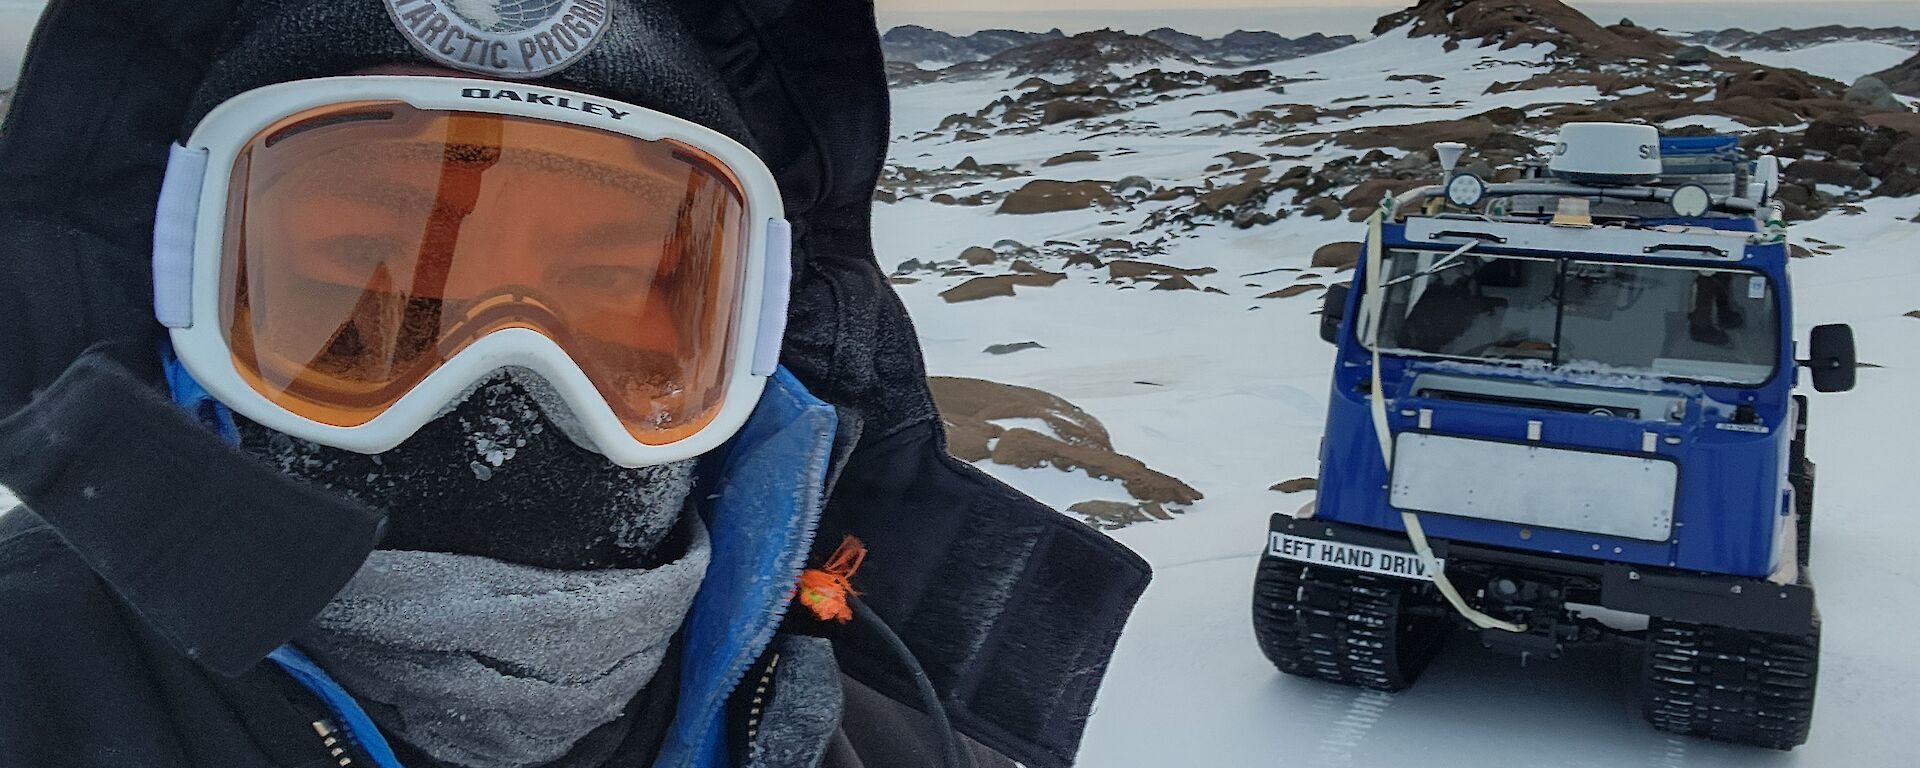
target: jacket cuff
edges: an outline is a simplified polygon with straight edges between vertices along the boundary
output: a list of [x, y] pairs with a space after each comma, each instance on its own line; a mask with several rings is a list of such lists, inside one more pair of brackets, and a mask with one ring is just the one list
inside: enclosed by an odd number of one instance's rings
[[103, 354], [93, 350], [76, 361], [35, 400], [0, 423], [0, 479], [103, 579], [131, 612], [203, 666], [231, 677], [242, 673], [301, 630], [350, 579], [377, 542], [384, 522], [377, 513], [321, 488], [297, 483], [229, 446]]

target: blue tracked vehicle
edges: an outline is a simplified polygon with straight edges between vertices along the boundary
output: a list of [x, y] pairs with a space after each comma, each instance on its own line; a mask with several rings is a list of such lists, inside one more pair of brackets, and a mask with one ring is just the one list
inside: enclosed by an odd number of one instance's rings
[[1273, 515], [1255, 586], [1253, 618], [1261, 650], [1283, 672], [1385, 691], [1408, 687], [1460, 625], [1486, 648], [1528, 659], [1554, 659], [1570, 646], [1628, 637], [1643, 643], [1645, 716], [1662, 730], [1779, 749], [1803, 743], [1812, 717], [1820, 622], [1807, 569], [1815, 465], [1805, 457], [1808, 400], [1793, 393], [1803, 367], [1819, 392], [1851, 389], [1855, 367], [1852, 331], [1841, 324], [1814, 327], [1805, 360], [1796, 355], [1784, 225], [1771, 197], [1780, 166], [1771, 156], [1748, 162], [1734, 137], [1661, 138], [1650, 126], [1576, 123], [1565, 127], [1551, 159], [1500, 185], [1454, 170], [1464, 146], [1439, 146], [1447, 181], [1381, 204], [1352, 286], [1328, 293], [1321, 334], [1338, 348], [1321, 456], [1319, 497], [1307, 511]]

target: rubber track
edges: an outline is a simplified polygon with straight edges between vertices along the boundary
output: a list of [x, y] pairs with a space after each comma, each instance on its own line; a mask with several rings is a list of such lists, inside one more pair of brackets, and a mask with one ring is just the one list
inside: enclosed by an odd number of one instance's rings
[[1817, 615], [1810, 635], [1799, 638], [1656, 619], [1650, 625], [1645, 666], [1646, 718], [1659, 730], [1786, 751], [1805, 742], [1810, 727], [1817, 677], [1819, 629]]
[[1812, 516], [1814, 511], [1814, 494], [1817, 472], [1815, 464], [1809, 460], [1804, 459], [1795, 462], [1789, 475], [1789, 480], [1795, 491], [1797, 516], [1796, 521], [1797, 529], [1796, 533], [1798, 564], [1803, 567], [1809, 564], [1810, 557]]
[[[1399, 622], [1405, 586], [1383, 578], [1263, 556], [1257, 574], [1253, 606], [1254, 628], [1262, 651], [1281, 672], [1381, 691], [1399, 691], [1409, 686], [1438, 649], [1447, 627], [1444, 621]], [[1419, 643], [1403, 654], [1402, 643]]]

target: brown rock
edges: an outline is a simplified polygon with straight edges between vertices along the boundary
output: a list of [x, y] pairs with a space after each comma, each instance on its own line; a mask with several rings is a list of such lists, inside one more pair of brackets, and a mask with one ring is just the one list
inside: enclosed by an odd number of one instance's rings
[[1858, 145], [1872, 131], [1866, 122], [1853, 113], [1833, 113], [1813, 120], [1803, 134], [1804, 144], [1808, 148], [1830, 153], [1837, 152], [1844, 146]]
[[1317, 482], [1316, 478], [1302, 477], [1275, 484], [1268, 489], [1284, 493], [1293, 493], [1317, 489]]
[[1199, 288], [1186, 277], [1181, 275], [1175, 275], [1162, 280], [1151, 290], [1196, 290]]
[[1005, 276], [995, 277], [976, 277], [941, 293], [941, 298], [949, 303], [955, 303], [977, 300], [997, 296], [1015, 296], [1014, 283]]
[[986, 460], [991, 456], [990, 444], [1004, 432], [1005, 428], [988, 421], [976, 419], [942, 419], [945, 424], [948, 442], [948, 453], [966, 462], [974, 462]]
[[1030, 214], [1085, 209], [1091, 207], [1108, 207], [1116, 204], [1116, 199], [1097, 181], [1071, 181], [1034, 180], [1027, 183], [1004, 199], [996, 212], [1010, 214]]
[[1045, 349], [1045, 346], [1037, 342], [1026, 341], [1014, 343], [990, 345], [982, 351], [987, 354], [1002, 355], [1032, 349]]
[[1308, 283], [1306, 284], [1296, 284], [1259, 296], [1262, 299], [1283, 299], [1326, 288], [1324, 284]]
[[1063, 99], [1046, 103], [1041, 120], [1042, 125], [1050, 125], [1075, 120], [1095, 117], [1105, 114], [1110, 105], [1104, 105], [1098, 102], [1067, 99]]
[[969, 265], [980, 266], [992, 264], [997, 260], [998, 256], [996, 252], [989, 248], [978, 246], [966, 248], [960, 255], [960, 259]]
[[1195, 268], [1190, 269], [1136, 260], [1116, 259], [1107, 264], [1111, 279], [1145, 279], [1177, 276], [1186, 277], [1195, 277], [1216, 273], [1217, 269], [1209, 267]]
[[1013, 418], [1030, 418], [1042, 420], [1063, 442], [1111, 450], [1110, 436], [1098, 420], [1065, 400], [1040, 390], [971, 378], [947, 377], [931, 377], [928, 382], [941, 414], [949, 421], [988, 420]]
[[1101, 500], [1092, 500], [1075, 503], [1067, 511], [1081, 515], [1086, 523], [1100, 529], [1111, 530], [1125, 527], [1132, 524], [1172, 519], [1173, 515], [1157, 502], [1125, 502]]
[[1722, 101], [1745, 97], [1767, 100], [1778, 99], [1791, 101], [1818, 98], [1836, 98], [1842, 95], [1840, 84], [1796, 70], [1785, 70], [1757, 67], [1736, 73], [1722, 80], [1716, 90], [1716, 100]]
[[1096, 268], [1102, 268], [1106, 265], [1102, 260], [1092, 254], [1082, 253], [1073, 253], [1066, 258], [1065, 266], [1069, 267], [1078, 266], [1086, 266]]
[[1371, 32], [1377, 36], [1407, 25], [1411, 37], [1437, 36], [1445, 38], [1445, 50], [1455, 50], [1463, 44], [1498, 44], [1502, 50], [1522, 45], [1543, 44], [1554, 46], [1556, 57], [1599, 62], [1611, 62], [1669, 54], [1682, 45], [1651, 30], [1622, 26], [1604, 27], [1560, 1], [1488, 0], [1469, 2], [1458, 0], [1421, 0], [1410, 7], [1379, 18]]
[[1333, 219], [1341, 215], [1343, 209], [1338, 202], [1330, 197], [1323, 196], [1312, 199], [1302, 210], [1302, 215], [1314, 215], [1324, 219]]
[[1263, 156], [1239, 151], [1232, 151], [1218, 156], [1227, 159], [1229, 167], [1239, 167], [1249, 165], [1263, 161], [1265, 159]]
[[1907, 313], [1903, 316], [1920, 320], [1920, 310], [1915, 310]]
[[1242, 182], [1206, 193], [1200, 196], [1198, 203], [1200, 210], [1207, 213], [1216, 213], [1231, 207], [1245, 203], [1261, 191], [1266, 186], [1259, 180], [1255, 179]]
[[1088, 150], [1077, 150], [1054, 156], [1042, 162], [1042, 167], [1050, 167], [1069, 163], [1095, 161], [1099, 159], [1098, 153]]
[[1044, 273], [1037, 274], [1019, 274], [975, 277], [939, 295], [950, 304], [999, 296], [1015, 296], [1015, 286], [1036, 287], [1050, 287], [1066, 277], [1063, 273]]
[[1370, 214], [1383, 197], [1396, 197], [1410, 190], [1436, 183], [1430, 180], [1410, 179], [1371, 179], [1361, 183], [1341, 197], [1339, 202], [1343, 207], [1351, 209], [1364, 209]]
[[1855, 188], [1866, 188], [1872, 186], [1872, 179], [1855, 164], [1838, 161], [1826, 161], [1800, 160], [1795, 162], [1786, 169], [1784, 177], [1789, 180], [1810, 184], [1830, 184]]
[[1318, 268], [1345, 269], [1353, 267], [1361, 257], [1362, 244], [1354, 241], [1343, 241], [1324, 245], [1317, 249], [1311, 257], [1310, 266]]
[[1118, 480], [1136, 500], [1188, 505], [1202, 498], [1199, 492], [1176, 478], [1152, 470], [1137, 459], [1095, 446], [1069, 444], [1031, 430], [1016, 428], [1004, 431], [991, 449], [991, 459], [996, 463], [1025, 468], [1048, 466], [1064, 470], [1079, 469], [1096, 478]]

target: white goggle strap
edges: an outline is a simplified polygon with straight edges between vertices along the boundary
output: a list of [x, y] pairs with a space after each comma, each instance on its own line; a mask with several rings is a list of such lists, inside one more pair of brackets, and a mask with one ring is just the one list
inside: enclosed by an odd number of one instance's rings
[[171, 328], [187, 328], [192, 326], [191, 304], [194, 244], [202, 186], [210, 154], [207, 150], [195, 150], [173, 144], [156, 208], [153, 241], [154, 314], [162, 325]]
[[778, 365], [788, 314], [792, 275], [791, 248], [791, 225], [783, 219], [769, 219], [768, 223], [763, 290], [760, 311], [760, 319], [751, 371], [755, 376], [771, 376]]

